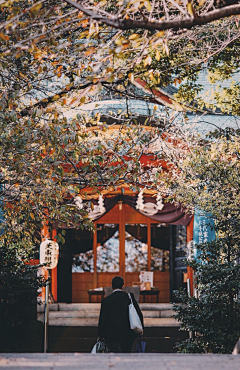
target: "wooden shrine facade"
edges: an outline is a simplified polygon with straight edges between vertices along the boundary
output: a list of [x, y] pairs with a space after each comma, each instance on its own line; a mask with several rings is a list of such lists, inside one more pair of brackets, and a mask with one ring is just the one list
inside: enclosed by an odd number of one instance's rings
[[[159, 222], [138, 212], [131, 206], [123, 202], [119, 202], [101, 217], [94, 222], [97, 231], [92, 235], [92, 248], [93, 262], [92, 271], [72, 272], [72, 266], [73, 256], [76, 252], [73, 247], [73, 243], [70, 239], [66, 238], [66, 244], [60, 247], [60, 255], [59, 264], [56, 271], [52, 271], [52, 291], [54, 299], [59, 302], [86, 303], [89, 301], [88, 290], [91, 289], [111, 286], [111, 281], [114, 276], [119, 275], [123, 277], [125, 281], [125, 286], [132, 286], [132, 284], [139, 281], [139, 277], [140, 271], [129, 271], [126, 264], [126, 232], [129, 225], [144, 225], [146, 230], [145, 244], [147, 247], [147, 263], [144, 270], [151, 271], [152, 267], [152, 257], [151, 253], [152, 239], [152, 231], [156, 225], [161, 226]], [[159, 291], [159, 302], [169, 302], [172, 298], [172, 291], [176, 289], [175, 262], [174, 230], [176, 226], [170, 224], [162, 223], [166, 235], [168, 246], [163, 247], [169, 251], [169, 265], [160, 271], [155, 269], [153, 272], [154, 279], [153, 284]], [[99, 225], [107, 225], [112, 224], [118, 225], [119, 241], [119, 260], [118, 271], [110, 272], [100, 270], [98, 262], [98, 254], [97, 250], [100, 244], [98, 238], [98, 231]], [[192, 239], [192, 232], [193, 219], [186, 227], [186, 243]], [[146, 297], [146, 302], [155, 302], [155, 297]], [[98, 302], [100, 297], [92, 297], [92, 302]]]
[[[136, 272], [125, 272], [125, 224], [146, 224], [147, 226], [148, 263], [148, 271], [152, 270], [151, 269], [151, 223], [158, 223], [137, 212], [125, 203], [119, 205], [115, 205], [113, 209], [95, 222], [96, 229], [98, 228], [98, 224], [108, 224], [113, 223], [119, 225], [119, 273], [115, 272], [97, 272], [97, 233], [94, 234], [93, 241], [94, 267], [94, 272], [92, 273], [84, 272], [86, 273], [72, 273], [72, 302], [88, 302], [88, 297], [87, 290], [98, 287], [111, 286], [111, 279], [118, 274], [124, 278], [125, 286], [132, 286], [132, 282], [139, 282], [139, 275], [140, 271]], [[169, 271], [154, 271], [154, 286], [158, 288], [160, 292], [159, 299], [160, 302], [169, 302], [170, 298], [170, 282]]]

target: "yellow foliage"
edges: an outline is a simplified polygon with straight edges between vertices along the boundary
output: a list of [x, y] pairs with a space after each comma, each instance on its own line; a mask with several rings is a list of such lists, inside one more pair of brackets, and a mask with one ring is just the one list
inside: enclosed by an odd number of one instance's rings
[[134, 74], [133, 73], [129, 73], [128, 76], [129, 79], [133, 84], [134, 80]]
[[155, 54], [155, 57], [157, 61], [159, 61], [161, 57], [161, 55], [159, 50], [157, 50]]
[[152, 61], [152, 60], [151, 56], [150, 56], [146, 57], [146, 58], [144, 62], [144, 67], [148, 66], [146, 65], [151, 65]]
[[54, 101], [58, 100], [60, 97], [60, 96], [56, 94], [52, 99]]
[[156, 37], [161, 37], [165, 35], [165, 32], [164, 31], [160, 31], [158, 32], [153, 36]]
[[192, 3], [187, 3], [187, 8], [188, 12], [192, 17], [193, 15], [193, 10]]
[[149, 12], [153, 11], [152, 10], [152, 6], [150, 2], [151, 1], [146, 0], [148, 1], [144, 1], [144, 5]]
[[140, 37], [140, 35], [136, 33], [133, 33], [135, 34], [131, 34], [129, 37], [129, 40], [134, 40], [139, 37]]

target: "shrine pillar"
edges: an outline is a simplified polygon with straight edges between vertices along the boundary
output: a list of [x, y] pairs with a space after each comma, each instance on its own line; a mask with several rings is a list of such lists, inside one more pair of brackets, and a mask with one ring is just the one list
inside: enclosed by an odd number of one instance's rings
[[[57, 302], [57, 265], [55, 268], [51, 270], [51, 291], [54, 301]], [[52, 240], [56, 242], [57, 240], [57, 231], [58, 230], [54, 229], [52, 231]]]
[[[187, 243], [191, 242], [193, 239], [193, 231], [194, 215], [190, 222], [188, 226], [187, 224]], [[193, 269], [191, 267], [187, 266], [187, 277], [190, 281], [190, 288], [191, 296], [193, 296]]]

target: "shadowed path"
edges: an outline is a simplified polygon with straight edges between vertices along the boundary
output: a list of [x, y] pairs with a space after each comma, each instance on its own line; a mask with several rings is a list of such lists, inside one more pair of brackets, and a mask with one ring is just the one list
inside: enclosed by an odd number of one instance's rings
[[196, 355], [186, 354], [111, 354], [83, 354], [79, 353], [53, 354], [27, 354], [0, 354], [0, 369], [18, 370], [20, 369], [33, 370], [74, 370], [78, 369], [83, 370], [95, 369], [102, 370], [128, 370], [126, 369], [137, 370], [240, 370], [240, 356], [228, 355], [216, 355], [210, 354], [204, 355], [194, 354]]

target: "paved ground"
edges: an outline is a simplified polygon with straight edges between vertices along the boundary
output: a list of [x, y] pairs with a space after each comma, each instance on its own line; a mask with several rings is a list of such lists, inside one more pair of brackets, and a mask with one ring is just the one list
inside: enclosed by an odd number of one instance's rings
[[114, 354], [82, 354], [78, 353], [68, 354], [52, 354], [0, 354], [0, 370], [6, 369], [13, 370], [18, 370], [22, 369], [31, 370], [92, 370], [166, 370], [240, 370], [240, 355], [204, 355], [170, 354], [132, 354], [126, 355], [122, 354], [118, 355]]

